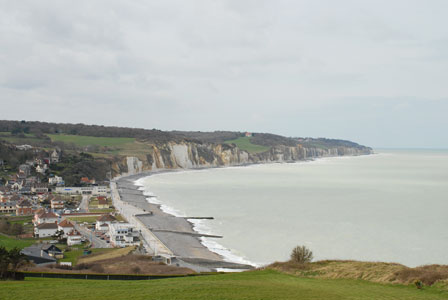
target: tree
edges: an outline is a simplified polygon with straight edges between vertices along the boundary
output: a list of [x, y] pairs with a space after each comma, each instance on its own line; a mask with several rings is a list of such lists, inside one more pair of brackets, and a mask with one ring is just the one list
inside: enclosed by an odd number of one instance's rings
[[22, 254], [20, 249], [16, 247], [9, 251], [9, 259], [11, 270], [13, 273], [13, 278], [14, 278], [18, 268], [28, 261], [27, 260], [26, 256]]
[[310, 250], [305, 246], [297, 246], [292, 250], [291, 255], [291, 261], [303, 264], [311, 262], [313, 258], [313, 254], [311, 250]]
[[7, 274], [9, 263], [10, 263], [9, 254], [8, 250], [3, 246], [0, 246], [0, 279], [5, 279]]

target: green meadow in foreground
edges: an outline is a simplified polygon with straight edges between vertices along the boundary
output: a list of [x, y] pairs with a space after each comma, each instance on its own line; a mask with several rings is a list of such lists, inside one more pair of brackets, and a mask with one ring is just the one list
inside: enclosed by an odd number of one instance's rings
[[218, 299], [348, 299], [448, 299], [448, 292], [432, 287], [419, 290], [414, 286], [379, 284], [360, 280], [303, 278], [280, 273], [272, 270], [258, 271], [217, 275], [178, 278], [143, 281], [119, 281], [29, 278], [24, 281], [8, 281], [0, 282], [0, 299], [119, 299], [205, 299], [209, 300]]

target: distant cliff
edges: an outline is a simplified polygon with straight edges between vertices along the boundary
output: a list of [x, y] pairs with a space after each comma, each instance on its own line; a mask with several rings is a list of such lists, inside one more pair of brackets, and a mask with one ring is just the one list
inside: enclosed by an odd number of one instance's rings
[[268, 151], [260, 153], [249, 153], [240, 149], [236, 145], [228, 144], [220, 144], [185, 142], [168, 142], [168, 143], [148, 145], [150, 154], [136, 157], [124, 157], [115, 163], [113, 168], [116, 173], [126, 173], [133, 174], [148, 170], [173, 169], [189, 169], [209, 167], [216, 167], [233, 166], [260, 163], [289, 162], [308, 160], [314, 158], [336, 156], [349, 156], [366, 155], [372, 153], [372, 149], [367, 147], [357, 145], [356, 147], [338, 146], [328, 148], [306, 147], [298, 143], [294, 146], [279, 145], [273, 146]]

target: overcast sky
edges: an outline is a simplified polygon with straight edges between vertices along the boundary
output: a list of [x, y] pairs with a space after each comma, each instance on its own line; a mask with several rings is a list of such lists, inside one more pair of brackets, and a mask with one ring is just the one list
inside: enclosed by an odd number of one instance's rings
[[229, 130], [277, 133], [288, 136], [305, 136], [349, 139], [373, 147], [448, 147], [448, 0], [303, 0], [285, 1], [239, 0], [139, 1], [98, 0], [92, 1], [0, 0], [0, 119], [16, 119], [125, 126], [171, 130]]

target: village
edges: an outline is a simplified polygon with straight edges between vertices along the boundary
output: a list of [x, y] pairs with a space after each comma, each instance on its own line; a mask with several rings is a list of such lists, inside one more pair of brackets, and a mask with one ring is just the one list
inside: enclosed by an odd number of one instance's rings
[[[52, 164], [57, 164], [61, 158], [62, 150], [54, 149], [48, 157], [42, 157], [42, 152], [36, 152], [36, 157], [19, 166], [17, 173], [10, 175], [8, 179], [4, 184], [0, 183], [0, 233], [19, 238], [28, 241], [32, 241], [32, 245], [22, 248], [21, 252], [31, 262], [38, 266], [43, 266], [57, 263], [67, 266], [72, 266], [73, 259], [67, 259], [67, 254], [74, 249], [81, 250], [82, 255], [89, 255], [93, 250], [110, 248], [137, 247], [141, 244], [140, 232], [130, 224], [119, 214], [115, 210], [112, 204], [109, 182], [105, 181], [99, 182], [92, 178], [82, 177], [76, 186], [65, 186], [64, 178], [50, 173]], [[27, 145], [18, 145], [16, 149], [25, 151], [33, 149]], [[5, 161], [0, 161], [0, 165], [4, 165]]]

